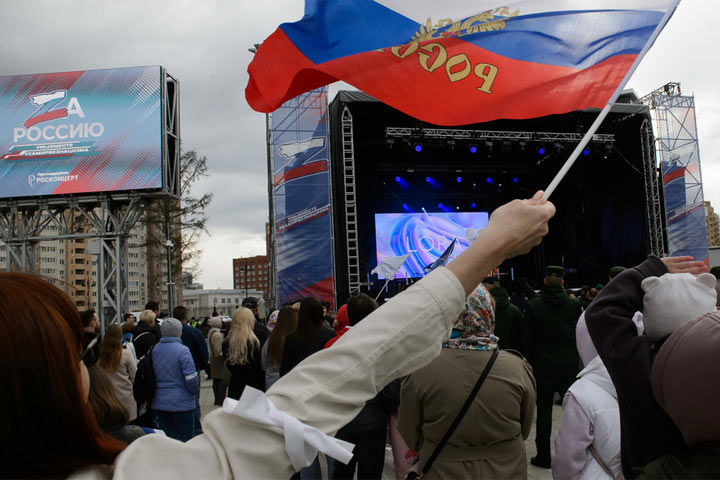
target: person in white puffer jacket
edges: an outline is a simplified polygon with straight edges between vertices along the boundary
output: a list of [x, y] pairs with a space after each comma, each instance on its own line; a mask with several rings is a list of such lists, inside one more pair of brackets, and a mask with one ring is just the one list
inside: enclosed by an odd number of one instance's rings
[[[563, 400], [563, 413], [559, 430], [555, 438], [555, 448], [552, 454], [552, 474], [554, 480], [593, 480], [622, 478], [620, 445], [621, 431], [616, 390], [605, 366], [597, 353], [588, 332], [583, 312], [576, 326], [576, 342], [579, 355], [585, 367], [578, 375], [578, 380], [570, 387]], [[642, 314], [638, 311], [633, 319], [640, 335], [643, 331]]]

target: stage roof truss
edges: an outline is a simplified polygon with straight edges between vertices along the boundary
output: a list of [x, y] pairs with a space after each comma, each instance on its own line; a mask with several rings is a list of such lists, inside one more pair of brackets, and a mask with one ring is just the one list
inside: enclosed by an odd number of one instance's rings
[[[557, 132], [535, 132], [455, 129], [419, 128], [397, 127], [387, 127], [384, 134], [389, 138], [438, 138], [459, 140], [508, 140], [532, 142], [579, 142], [585, 134], [581, 133]], [[615, 141], [615, 134], [595, 134], [591, 141], [602, 143], [611, 143]]]

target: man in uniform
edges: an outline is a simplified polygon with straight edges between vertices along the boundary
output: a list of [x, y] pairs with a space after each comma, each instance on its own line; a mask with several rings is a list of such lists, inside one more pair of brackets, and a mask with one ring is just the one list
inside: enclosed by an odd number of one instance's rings
[[530, 460], [533, 465], [544, 468], [551, 468], [550, 442], [552, 423], [552, 410], [554, 393], [557, 392], [562, 397], [573, 382], [579, 370], [579, 360], [575, 339], [575, 326], [582, 312], [580, 303], [566, 294], [563, 287], [564, 268], [557, 266], [549, 266], [546, 271], [545, 284], [539, 296], [528, 303], [524, 316], [522, 331], [523, 352], [532, 365], [537, 384], [537, 402], [536, 439], [537, 455]]

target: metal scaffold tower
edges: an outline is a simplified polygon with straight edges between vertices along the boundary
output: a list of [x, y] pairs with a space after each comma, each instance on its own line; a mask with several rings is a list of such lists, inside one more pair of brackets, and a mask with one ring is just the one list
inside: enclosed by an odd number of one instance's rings
[[[694, 96], [682, 96], [679, 83], [668, 83], [640, 99], [640, 102], [650, 106], [656, 125], [656, 145], [660, 163], [660, 171], [664, 192], [667, 241], [667, 252], [671, 255], [691, 255], [698, 259], [708, 259], [708, 254], [703, 192], [695, 111]], [[652, 210], [659, 202], [657, 192], [648, 191], [648, 201]], [[653, 168], [656, 168], [657, 159], [652, 155]], [[650, 212], [655, 216], [659, 214]]]
[[352, 115], [346, 106], [342, 115], [342, 138], [344, 190], [345, 198], [344, 197], [345, 212], [346, 244], [348, 260], [348, 279], [350, 292], [360, 292], [360, 267], [358, 245], [356, 190], [355, 183], [353, 125]]

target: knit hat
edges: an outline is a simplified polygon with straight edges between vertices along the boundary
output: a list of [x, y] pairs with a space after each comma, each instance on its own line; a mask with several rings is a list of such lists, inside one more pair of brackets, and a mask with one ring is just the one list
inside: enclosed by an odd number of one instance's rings
[[334, 327], [336, 334], [339, 334], [341, 330], [345, 327], [349, 326], [349, 320], [347, 312], [347, 304], [343, 304], [337, 311], [336, 321]]
[[163, 322], [160, 328], [163, 337], [181, 337], [182, 331], [182, 323], [178, 320], [171, 317], [167, 317]]
[[685, 441], [689, 447], [705, 442], [717, 444], [720, 440], [720, 416], [713, 413], [720, 402], [720, 378], [716, 370], [720, 359], [720, 315], [714, 311], [682, 325], [668, 338], [659, 351], [654, 362], [651, 379], [653, 392], [658, 403], [671, 418], [682, 434]]
[[667, 273], [659, 277], [648, 277], [642, 281], [641, 287], [645, 293], [643, 301], [643, 306], [645, 333], [655, 341], [675, 331], [679, 326], [704, 314], [716, 310], [716, 301], [717, 295], [715, 290], [716, 278], [707, 272], [696, 277], [689, 273]]
[[208, 325], [212, 328], [222, 328], [222, 319], [219, 317], [213, 317], [208, 320]]

